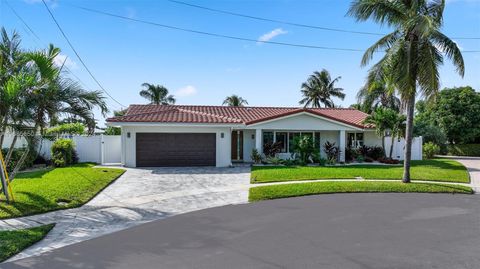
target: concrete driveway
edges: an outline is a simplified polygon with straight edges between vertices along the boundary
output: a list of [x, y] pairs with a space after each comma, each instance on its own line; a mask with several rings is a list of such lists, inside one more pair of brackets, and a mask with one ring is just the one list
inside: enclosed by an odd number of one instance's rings
[[83, 268], [135, 269], [154, 268], [185, 269], [189, 268], [202, 269], [220, 268], [239, 269], [259, 268], [268, 269], [288, 268], [317, 269], [415, 268], [480, 269], [480, 201], [476, 195], [426, 194], [357, 194], [324, 195], [284, 199], [241, 205], [219, 207], [193, 212], [138, 226], [116, 233], [59, 249], [39, 256], [0, 265], [3, 269], [24, 268], [46, 269]]
[[59, 211], [38, 215], [9, 220], [0, 221], [0, 230], [25, 227], [36, 226], [40, 224], [57, 223], [54, 229], [48, 234], [46, 238], [12, 258], [12, 260], [40, 254], [47, 251], [110, 233], [147, 222], [191, 211], [225, 205], [246, 203], [248, 199], [248, 192], [250, 176], [250, 167], [236, 167], [234, 168], [175, 168], [127, 169], [126, 173], [88, 203], [80, 208]]

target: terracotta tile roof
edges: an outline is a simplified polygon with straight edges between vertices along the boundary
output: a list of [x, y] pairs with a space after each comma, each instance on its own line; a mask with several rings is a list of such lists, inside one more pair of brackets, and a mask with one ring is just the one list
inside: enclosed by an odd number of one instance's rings
[[248, 125], [256, 123], [302, 112], [306, 112], [327, 118], [360, 128], [370, 128], [361, 122], [369, 115], [358, 110], [347, 108], [307, 108], [285, 107], [240, 107], [218, 106], [201, 106], [179, 105], [131, 105], [124, 116], [108, 118], [106, 122], [151, 122], [174, 123], [204, 123], [243, 124]]

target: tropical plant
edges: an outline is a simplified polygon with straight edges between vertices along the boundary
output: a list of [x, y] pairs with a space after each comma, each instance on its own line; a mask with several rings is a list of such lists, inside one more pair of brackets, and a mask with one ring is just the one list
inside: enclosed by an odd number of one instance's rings
[[[3, 27], [1, 31], [0, 51], [0, 144], [3, 144], [4, 137], [7, 130], [15, 135], [7, 152], [8, 171], [12, 171], [9, 178], [13, 180], [17, 172], [23, 165], [31, 153], [35, 151], [39, 140], [38, 134], [42, 134], [45, 129], [60, 122], [64, 119], [80, 119], [89, 124], [89, 129], [96, 124], [92, 110], [98, 107], [104, 116], [108, 111], [103, 95], [97, 91], [85, 91], [75, 82], [64, 76], [65, 72], [62, 66], [56, 66], [56, 59], [61, 50], [51, 45], [46, 50], [28, 51], [22, 50], [20, 46], [20, 37], [14, 32], [10, 37]], [[25, 149], [18, 161], [14, 164], [9, 160], [19, 137], [23, 137], [27, 142]]]
[[46, 129], [44, 133], [46, 137], [47, 136], [51, 137], [58, 136], [63, 134], [76, 135], [81, 135], [85, 134], [85, 126], [81, 123], [77, 122], [75, 123], [66, 123], [54, 126]]
[[331, 76], [327, 70], [323, 69], [321, 72], [315, 71], [308, 79], [308, 80], [301, 85], [301, 92], [303, 97], [298, 104], [304, 105], [304, 107], [308, 107], [319, 108], [323, 106], [329, 108], [336, 107], [331, 97], [336, 97], [342, 100], [345, 98], [344, 89], [334, 86], [342, 77], [337, 77], [332, 80]]
[[335, 142], [331, 143], [332, 142], [327, 141], [323, 146], [324, 151], [327, 157], [327, 163], [330, 164], [335, 164], [338, 160], [341, 151], [338, 146], [335, 146], [336, 143]]
[[70, 165], [76, 163], [78, 159], [77, 159], [75, 150], [75, 146], [73, 140], [69, 139], [57, 139], [52, 145], [51, 147], [52, 161], [54, 165], [58, 167], [62, 167]]
[[391, 140], [389, 153], [389, 157], [391, 160], [392, 156], [393, 150], [396, 137], [397, 138], [403, 138], [405, 137], [406, 125], [405, 127], [406, 116], [402, 114], [396, 113], [392, 114], [390, 126], [389, 125], [390, 131], [390, 136]]
[[228, 96], [226, 97], [222, 104], [224, 105], [237, 107], [241, 107], [247, 105], [248, 105], [248, 101], [237, 95], [233, 94], [234, 95]]
[[376, 52], [382, 51], [385, 55], [372, 67], [371, 71], [384, 78], [383, 72], [388, 76], [397, 90], [407, 112], [406, 129], [406, 139], [404, 162], [404, 170], [402, 181], [406, 183], [410, 182], [410, 173], [414, 110], [416, 95], [420, 93], [427, 98], [434, 97], [439, 88], [439, 67], [443, 62], [443, 54], [452, 60], [457, 72], [463, 77], [465, 68], [462, 55], [456, 43], [440, 31], [443, 21], [443, 14], [445, 6], [445, 0], [430, 1], [426, 0], [413, 0], [409, 1], [401, 0], [354, 0], [351, 5], [348, 14], [354, 17], [359, 21], [364, 21], [371, 19], [376, 22], [393, 28], [393, 32], [384, 36], [367, 50], [363, 56], [361, 63], [364, 67], [370, 62]]
[[426, 159], [431, 159], [437, 154], [440, 152], [440, 147], [437, 145], [431, 142], [430, 142], [423, 144], [423, 154]]
[[280, 141], [276, 141], [278, 142], [266, 143], [263, 146], [263, 153], [264, 153], [266, 157], [274, 157], [279, 153], [281, 152], [282, 143]]
[[140, 91], [140, 96], [148, 100], [151, 104], [162, 105], [170, 105], [175, 104], [176, 100], [174, 96], [173, 95], [169, 95], [169, 93], [168, 89], [163, 86], [146, 83], [142, 83], [142, 87], [146, 88]]
[[299, 159], [303, 162], [307, 163], [312, 161], [319, 150], [315, 146], [315, 144], [311, 136], [307, 136], [304, 135], [300, 136], [296, 136], [293, 141], [293, 147], [292, 149], [295, 154], [298, 154]]
[[256, 148], [253, 148], [252, 150], [251, 157], [252, 161], [256, 164], [257, 164], [261, 163], [262, 159], [261, 155]]
[[377, 136], [381, 137], [382, 143], [382, 147], [385, 153], [385, 141], [386, 131], [391, 128], [392, 124], [392, 118], [394, 118], [395, 117], [397, 113], [393, 110], [388, 108], [379, 107], [371, 114], [367, 116], [363, 122], [365, 124], [367, 124], [374, 125], [375, 129], [375, 132]]
[[357, 94], [357, 101], [360, 105], [360, 110], [361, 110], [367, 113], [371, 113], [379, 107], [390, 108], [398, 112], [400, 111], [401, 106], [401, 102], [399, 98], [395, 94], [395, 89], [393, 83], [387, 83], [388, 79], [382, 78], [383, 77], [377, 78], [375, 73], [369, 73], [369, 75], [364, 86], [360, 90]]

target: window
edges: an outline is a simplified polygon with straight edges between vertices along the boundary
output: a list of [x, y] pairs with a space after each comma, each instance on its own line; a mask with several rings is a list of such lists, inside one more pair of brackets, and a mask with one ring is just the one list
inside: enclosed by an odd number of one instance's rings
[[288, 133], [286, 132], [277, 132], [276, 135], [276, 142], [280, 142], [281, 147], [281, 151], [279, 151], [283, 153], [287, 152], [287, 143]]
[[273, 132], [263, 132], [263, 144], [269, 144], [273, 143], [274, 139], [273, 134]]
[[364, 134], [362, 133], [348, 133], [348, 139], [347, 137], [348, 145], [349, 147], [354, 148], [360, 147], [364, 145]]
[[314, 144], [316, 149], [320, 149], [320, 134], [319, 132], [315, 132], [314, 140]]

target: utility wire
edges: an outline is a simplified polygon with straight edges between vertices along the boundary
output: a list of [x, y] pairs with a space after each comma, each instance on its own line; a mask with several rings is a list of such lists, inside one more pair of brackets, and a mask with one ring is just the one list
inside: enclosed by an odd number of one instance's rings
[[130, 21], [161, 27], [169, 29], [198, 34], [235, 40], [245, 41], [278, 45], [307, 48], [320, 49], [328, 50], [349, 51], [354, 51], [359, 52], [364, 51], [360, 49], [331, 47], [312, 45], [280, 42], [270, 41], [265, 41], [249, 38], [234, 36], [202, 31], [185, 28], [163, 24], [145, 20], [132, 18], [126, 16], [120, 15], [98, 10], [70, 4], [71, 6], [90, 12], [104, 15]]
[[[271, 22], [299, 27], [306, 28], [321, 30], [339, 32], [355, 34], [367, 35], [380, 36], [384, 36], [384, 33], [369, 32], [361, 31], [355, 31], [343, 29], [320, 26], [311, 25], [299, 23], [268, 18], [255, 16], [233, 12], [225, 10], [217, 9], [204, 6], [197, 5], [182, 1], [176, 0], [166, 0], [166, 1], [177, 4], [182, 5], [213, 12], [225, 14], [240, 17], [256, 20], [262, 21]], [[451, 37], [454, 39], [465, 39], [480, 40], [480, 37]]]
[[[10, 4], [7, 0], [5, 0], [5, 2], [14, 15], [22, 22], [28, 31], [29, 34], [35, 36], [33, 37], [37, 38], [32, 40], [40, 47], [43, 46], [38, 42], [43, 42], [39, 36], [36, 33], [29, 25], [20, 15]], [[90, 88], [87, 84], [82, 81], [72, 70], [65, 65], [62, 67], [65, 68], [69, 74], [76, 78], [81, 84], [87, 88]]]
[[102, 90], [108, 96], [114, 101], [122, 107], [127, 107], [121, 103], [114, 98], [100, 83], [87, 66], [77, 51], [72, 44], [60, 25], [46, 3], [45, 0], [41, 0], [46, 8], [52, 19], [55, 23], [62, 35], [65, 39], [81, 63], [92, 78], [96, 83]]
[[[251, 42], [262, 43], [285, 46], [306, 48], [327, 50], [344, 51], [361, 52], [366, 51], [362, 49], [348, 48], [331, 47], [303, 44], [295, 43], [291, 43], [271, 41], [265, 41], [249, 38], [234, 36], [202, 31], [179, 27], [170, 25], [162, 24], [156, 22], [133, 18], [117, 14], [110, 13], [108, 12], [70, 4], [70, 6], [86, 11], [112, 17], [135, 22], [140, 23], [151, 25], [164, 28], [186, 32], [209, 36], [234, 40], [246, 41]], [[480, 51], [470, 50], [466, 51], [461, 51], [468, 53], [476, 52], [480, 52]]]

